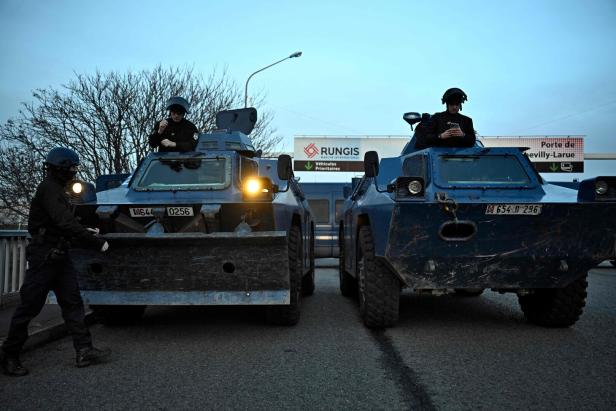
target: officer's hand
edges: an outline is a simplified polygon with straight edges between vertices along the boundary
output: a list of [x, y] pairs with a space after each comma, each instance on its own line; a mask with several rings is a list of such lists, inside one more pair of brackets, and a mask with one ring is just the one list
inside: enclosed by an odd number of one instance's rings
[[168, 139], [164, 139], [161, 141], [161, 145], [165, 147], [176, 147], [176, 143]]
[[448, 139], [454, 137], [459, 137], [464, 135], [460, 128], [451, 128], [441, 133], [441, 139]]
[[101, 231], [97, 228], [91, 228], [87, 227], [86, 230], [92, 233], [93, 233], [94, 236], [98, 236], [100, 232]]
[[450, 131], [450, 135], [453, 137], [460, 137], [464, 135], [464, 134], [460, 128], [452, 128], [447, 131]]
[[105, 252], [109, 249], [109, 245], [107, 241], [105, 241], [100, 250], [101, 252]]
[[452, 137], [451, 131], [453, 130], [451, 129], [447, 129], [449, 130], [446, 130], [440, 134], [440, 138], [443, 139], [447, 139]]
[[159, 122], [158, 134], [162, 134], [166, 128], [168, 124], [167, 120], [163, 120]]

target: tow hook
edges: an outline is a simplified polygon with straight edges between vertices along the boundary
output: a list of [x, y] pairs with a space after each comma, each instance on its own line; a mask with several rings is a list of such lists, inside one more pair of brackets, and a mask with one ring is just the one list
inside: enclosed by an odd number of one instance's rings
[[456, 212], [458, 210], [458, 206], [457, 202], [453, 199], [448, 197], [446, 192], [436, 192], [435, 195], [437, 202], [442, 205], [444, 211], [450, 213], [453, 217], [455, 222], [459, 221], [458, 220]]
[[440, 226], [439, 233], [440, 238], [446, 241], [466, 241], [472, 238], [477, 233], [477, 227], [474, 222], [467, 220], [460, 221], [457, 216], [458, 204], [454, 199], [448, 197], [446, 192], [439, 192], [435, 194], [437, 202], [442, 205], [444, 211], [452, 215], [454, 221], [446, 221]]

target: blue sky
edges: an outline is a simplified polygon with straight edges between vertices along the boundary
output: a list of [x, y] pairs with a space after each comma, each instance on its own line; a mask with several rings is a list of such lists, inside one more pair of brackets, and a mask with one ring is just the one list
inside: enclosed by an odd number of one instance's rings
[[[294, 2], [260, 1], [209, 2], [2, 0], [0, 4], [0, 122], [17, 115], [21, 101], [30, 101], [31, 89], [65, 84], [77, 73], [150, 68], [156, 65], [190, 65], [205, 73], [224, 68], [241, 85], [251, 72], [299, 49], [304, 53], [300, 59], [292, 59], [259, 74], [251, 80], [250, 90], [267, 94], [267, 108], [275, 113], [274, 125], [285, 138], [285, 149], [292, 150], [292, 135], [405, 135], [410, 131], [400, 117], [404, 111], [436, 112], [443, 109], [439, 99], [446, 87], [462, 87], [470, 97], [462, 112], [471, 116], [481, 135], [586, 134], [586, 152], [616, 152], [613, 120], [616, 107], [616, 0], [491, 2], [485, 1], [326, 1]], [[587, 174], [616, 174], [615, 162], [586, 162]]]

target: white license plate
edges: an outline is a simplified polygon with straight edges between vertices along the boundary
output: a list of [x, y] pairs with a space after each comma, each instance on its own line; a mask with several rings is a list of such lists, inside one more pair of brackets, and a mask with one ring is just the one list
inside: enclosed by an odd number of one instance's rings
[[170, 216], [194, 216], [193, 209], [192, 207], [167, 207], [167, 215]]
[[[166, 207], [167, 215], [172, 217], [181, 216], [194, 216], [193, 207], [180, 207], [177, 206], [173, 207]], [[144, 207], [140, 207], [138, 208], [131, 208], [129, 209], [131, 217], [153, 217], [152, 208]]]
[[152, 212], [152, 208], [145, 208], [141, 207], [139, 208], [131, 208], [129, 209], [131, 217], [151, 217], [153, 216]]
[[486, 210], [486, 215], [537, 215], [541, 214], [542, 210], [542, 205], [533, 204], [529, 205], [525, 204], [488, 204]]

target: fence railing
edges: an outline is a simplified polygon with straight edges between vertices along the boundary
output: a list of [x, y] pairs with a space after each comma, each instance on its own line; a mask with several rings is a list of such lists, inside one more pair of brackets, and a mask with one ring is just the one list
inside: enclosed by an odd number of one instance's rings
[[17, 293], [24, 279], [26, 270], [26, 256], [27, 236], [28, 232], [24, 230], [6, 231], [8, 230], [0, 230], [0, 307], [8, 294]]

